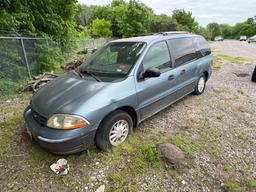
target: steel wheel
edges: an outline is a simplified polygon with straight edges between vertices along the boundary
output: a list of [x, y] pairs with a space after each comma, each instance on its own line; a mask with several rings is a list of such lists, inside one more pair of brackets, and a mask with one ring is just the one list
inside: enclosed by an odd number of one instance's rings
[[128, 135], [129, 131], [129, 123], [125, 120], [118, 120], [118, 121], [114, 123], [114, 124], [111, 128], [109, 134], [109, 140], [111, 144], [111, 145], [116, 146], [124, 142], [126, 139]]

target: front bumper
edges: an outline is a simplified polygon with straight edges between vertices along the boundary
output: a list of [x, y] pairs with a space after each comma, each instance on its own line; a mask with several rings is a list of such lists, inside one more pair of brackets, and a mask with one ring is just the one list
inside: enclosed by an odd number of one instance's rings
[[41, 146], [51, 152], [57, 154], [69, 154], [77, 152], [82, 151], [91, 147], [94, 145], [94, 140], [98, 124], [93, 126], [91, 125], [87, 127], [78, 129], [70, 130], [60, 130], [46, 127], [41, 125], [36, 121], [32, 115], [32, 111], [30, 107], [29, 107], [25, 110], [24, 115], [24, 117], [27, 125], [27, 129], [28, 131], [31, 135], [39, 144]]

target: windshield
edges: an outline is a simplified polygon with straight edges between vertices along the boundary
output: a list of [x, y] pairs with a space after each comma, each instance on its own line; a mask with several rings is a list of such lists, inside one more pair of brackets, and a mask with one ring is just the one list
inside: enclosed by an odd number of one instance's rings
[[139, 57], [144, 49], [146, 43], [140, 42], [113, 42], [108, 44], [102, 48], [93, 55], [91, 59], [90, 59], [79, 67], [79, 71], [82, 73], [85, 72], [89, 72], [100, 78], [101, 80], [112, 81], [117, 79], [126, 77], [130, 70], [136, 62]]

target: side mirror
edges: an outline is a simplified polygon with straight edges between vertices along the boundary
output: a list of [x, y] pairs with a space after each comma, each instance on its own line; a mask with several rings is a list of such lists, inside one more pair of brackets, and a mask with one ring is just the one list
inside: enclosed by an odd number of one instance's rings
[[143, 78], [147, 78], [158, 77], [160, 76], [160, 70], [157, 68], [149, 68], [143, 73], [142, 73], [141, 77]]

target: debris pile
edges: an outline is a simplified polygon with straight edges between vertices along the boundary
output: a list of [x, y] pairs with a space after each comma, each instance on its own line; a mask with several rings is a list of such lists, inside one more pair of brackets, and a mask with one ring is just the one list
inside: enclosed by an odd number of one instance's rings
[[29, 91], [36, 92], [37, 90], [46, 84], [50, 81], [59, 76], [53, 73], [43, 73], [43, 74], [36, 76], [32, 77], [34, 78], [28, 82], [28, 86], [27, 86], [21, 90], [24, 91], [22, 92]]
[[76, 53], [80, 55], [79, 58], [75, 59], [70, 62], [66, 64], [67, 65], [63, 67], [68, 71], [73, 70], [79, 66], [84, 62], [85, 58], [84, 54], [85, 55], [88, 54], [92, 54], [98, 49], [94, 48], [86, 48], [82, 51], [78, 51], [80, 52]]
[[86, 52], [89, 53], [93, 54], [93, 53], [97, 51], [97, 48], [86, 48]]
[[66, 64], [68, 65], [65, 66], [66, 70], [71, 71], [69, 70], [73, 70], [79, 66], [84, 62], [84, 58], [83, 57], [79, 57], [79, 58], [72, 61]]

